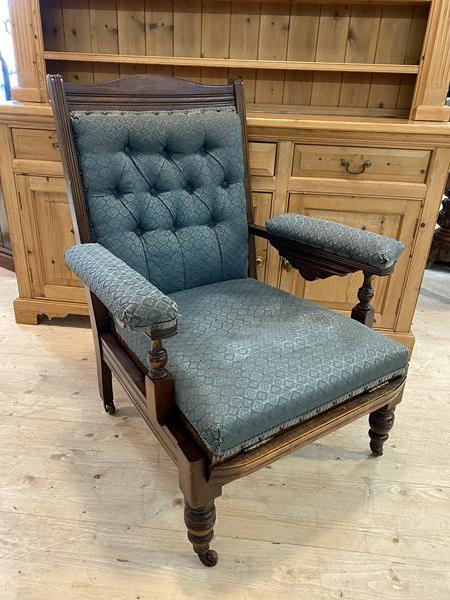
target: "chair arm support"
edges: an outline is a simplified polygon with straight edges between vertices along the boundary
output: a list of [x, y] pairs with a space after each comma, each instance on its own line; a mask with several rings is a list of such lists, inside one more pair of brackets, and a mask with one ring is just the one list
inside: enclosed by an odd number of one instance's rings
[[152, 337], [158, 338], [167, 336], [175, 333], [178, 310], [175, 301], [164, 294], [141, 275], [98, 243], [85, 243], [66, 250], [65, 259], [67, 265], [100, 300], [118, 321], [123, 325], [135, 330], [144, 330]]
[[[291, 265], [299, 271], [306, 280], [324, 279], [334, 275], [342, 276], [359, 271], [363, 272], [363, 283], [358, 292], [358, 304], [352, 308], [351, 317], [371, 328], [375, 320], [374, 308], [371, 303], [373, 296], [372, 275], [385, 276], [393, 272], [395, 264], [403, 249], [403, 244], [395, 240], [339, 224], [336, 229], [334, 223], [297, 215], [282, 215], [267, 221], [267, 228], [250, 224], [248, 233], [267, 239]], [[359, 239], [365, 240], [358, 249], [340, 245], [340, 236], [353, 234], [353, 242]], [[298, 229], [305, 223], [304, 218], [309, 221], [306, 233]], [[311, 231], [322, 231], [322, 235], [312, 235]], [[283, 217], [294, 217], [288, 223]], [[283, 226], [293, 222], [292, 228]], [[374, 252], [377, 260], [371, 260]]]
[[378, 274], [394, 267], [404, 248], [401, 242], [375, 233], [344, 225], [324, 220], [296, 214], [284, 214], [269, 219], [266, 223], [267, 229], [270, 233], [301, 244], [329, 252], [337, 256], [344, 257], [377, 270]]
[[277, 249], [281, 257], [285, 258], [288, 266], [291, 266], [298, 270], [305, 279], [311, 281], [318, 279], [324, 279], [335, 275], [342, 276], [359, 271], [367, 272], [371, 274], [384, 275], [390, 274], [393, 270], [393, 266], [384, 270], [376, 269], [368, 265], [352, 259], [338, 255], [332, 252], [294, 241], [282, 236], [271, 233], [264, 227], [253, 225], [249, 225], [249, 234], [261, 237], [269, 241], [272, 246]]

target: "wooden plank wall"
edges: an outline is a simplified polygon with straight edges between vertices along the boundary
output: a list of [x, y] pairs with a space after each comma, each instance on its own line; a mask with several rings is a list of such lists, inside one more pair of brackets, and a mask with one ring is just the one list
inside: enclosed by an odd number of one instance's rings
[[[333, 5], [273, 3], [248, 1], [220, 2], [209, 0], [40, 0], [46, 50], [165, 56], [180, 56], [210, 58], [236, 58], [370, 63], [419, 64], [428, 12], [427, 6], [384, 5]], [[410, 75], [212, 68], [152, 66], [130, 64], [86, 63], [59, 63], [48, 61], [49, 72], [59, 72], [72, 81], [100, 81], [134, 73], [151, 72], [170, 74], [204, 82], [219, 83], [238, 76], [245, 79], [247, 102], [263, 109], [283, 105], [285, 110], [298, 110], [303, 107], [314, 107], [317, 112], [346, 112], [350, 114], [392, 114], [409, 110], [416, 78]]]

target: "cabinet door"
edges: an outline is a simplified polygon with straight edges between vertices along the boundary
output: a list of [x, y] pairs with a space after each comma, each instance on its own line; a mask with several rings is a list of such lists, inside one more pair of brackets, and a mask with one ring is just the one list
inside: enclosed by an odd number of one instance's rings
[[54, 299], [82, 302], [86, 301], [85, 293], [81, 283], [64, 264], [63, 251], [75, 243], [74, 236], [64, 180], [60, 178], [37, 176], [17, 176], [17, 184], [20, 202], [21, 218], [26, 248], [29, 273], [33, 296]]
[[[265, 225], [266, 220], [270, 218], [272, 210], [272, 193], [268, 192], [253, 192], [252, 197], [253, 202], [254, 220], [255, 224], [263, 226]], [[257, 270], [257, 277], [261, 282], [266, 280], [269, 244], [265, 239], [259, 237], [255, 237], [255, 243]]]
[[[407, 273], [414, 235], [421, 206], [421, 202], [391, 198], [371, 198], [292, 193], [289, 197], [289, 212], [297, 213], [357, 227], [400, 240], [404, 243], [405, 249], [397, 265], [393, 275], [381, 278], [374, 277], [375, 296], [373, 301], [377, 328], [392, 329], [395, 324], [397, 311]], [[348, 313], [357, 301], [357, 292], [362, 282], [362, 273], [351, 274], [345, 277], [335, 276], [327, 279], [310, 282], [306, 281], [288, 264], [280, 264], [280, 288], [332, 309]]]
[[9, 226], [6, 213], [6, 209], [3, 198], [1, 182], [0, 180], [0, 266], [8, 269], [13, 270], [12, 249], [10, 235]]

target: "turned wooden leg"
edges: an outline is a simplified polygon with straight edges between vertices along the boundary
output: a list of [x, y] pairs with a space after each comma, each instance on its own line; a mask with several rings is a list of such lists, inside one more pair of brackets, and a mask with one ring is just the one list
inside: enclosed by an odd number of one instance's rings
[[198, 554], [200, 561], [206, 566], [211, 567], [216, 565], [218, 560], [218, 554], [209, 548], [209, 544], [213, 538], [213, 527], [215, 522], [216, 514], [214, 500], [207, 505], [199, 508], [192, 508], [185, 502], [184, 517], [188, 531], [187, 535], [190, 542], [192, 543], [194, 551]]
[[394, 412], [395, 408], [389, 408], [387, 405], [369, 414], [369, 420], [370, 430], [369, 428], [370, 446], [373, 456], [381, 456], [383, 453], [383, 446], [389, 436], [388, 434], [393, 426], [395, 417]]
[[374, 310], [371, 301], [374, 295], [374, 291], [372, 287], [372, 276], [364, 271], [364, 277], [363, 284], [358, 291], [358, 295], [359, 303], [352, 309], [351, 318], [369, 327], [372, 327], [374, 322]]

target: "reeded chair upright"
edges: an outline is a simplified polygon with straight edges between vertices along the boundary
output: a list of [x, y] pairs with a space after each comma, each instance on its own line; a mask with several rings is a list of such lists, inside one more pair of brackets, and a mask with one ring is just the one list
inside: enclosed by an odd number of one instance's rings
[[[354, 228], [293, 214], [272, 217], [263, 228], [253, 225], [242, 81], [214, 87], [167, 77], [144, 75], [98, 84], [67, 84], [58, 76], [47, 76], [79, 244], [66, 251], [66, 262], [88, 287], [101, 397], [107, 412], [113, 415], [112, 373], [116, 376], [157, 438], [178, 467], [180, 487], [185, 498], [185, 521], [192, 546], [205, 566], [216, 565], [217, 555], [210, 547], [215, 519], [215, 501], [225, 485], [368, 413], [371, 452], [379, 456], [394, 420], [394, 408], [401, 400], [409, 357], [406, 348], [373, 331], [372, 277], [390, 275], [403, 248], [400, 242]], [[256, 280], [254, 240], [257, 235], [267, 240], [308, 280], [362, 271], [365, 275], [351, 319], [319, 307]]]

